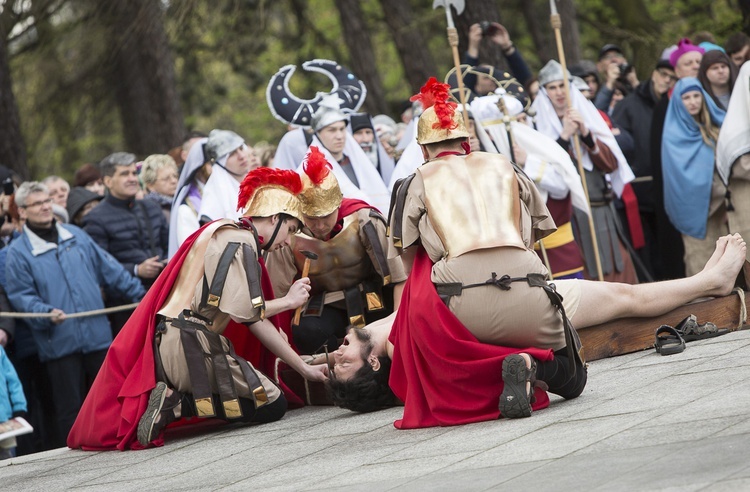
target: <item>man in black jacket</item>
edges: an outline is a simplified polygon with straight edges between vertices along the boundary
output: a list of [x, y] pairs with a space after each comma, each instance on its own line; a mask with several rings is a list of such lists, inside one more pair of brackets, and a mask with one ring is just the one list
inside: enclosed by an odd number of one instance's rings
[[[103, 201], [84, 218], [83, 227], [96, 243], [115, 257], [127, 271], [140, 279], [146, 289], [150, 287], [163, 268], [166, 258], [168, 243], [168, 225], [157, 203], [146, 200], [135, 200], [139, 189], [135, 155], [123, 152], [116, 152], [101, 160], [99, 166], [107, 192]], [[124, 311], [109, 316], [115, 336], [133, 311]], [[124, 300], [112, 296], [107, 298], [107, 306], [113, 306], [124, 304]]]
[[656, 206], [663, 207], [663, 203], [657, 204], [654, 198], [653, 179], [653, 165], [651, 155], [651, 144], [652, 116], [656, 105], [677, 80], [672, 67], [667, 60], [659, 60], [649, 79], [640, 83], [634, 91], [617, 104], [612, 114], [612, 121], [623, 132], [629, 133], [633, 139], [635, 148], [630, 164], [636, 178], [631, 184], [637, 197], [646, 246], [639, 251], [639, 255], [650, 274], [656, 278], [662, 278], [660, 268], [655, 265], [659, 263], [657, 252], [655, 251], [657, 238]]

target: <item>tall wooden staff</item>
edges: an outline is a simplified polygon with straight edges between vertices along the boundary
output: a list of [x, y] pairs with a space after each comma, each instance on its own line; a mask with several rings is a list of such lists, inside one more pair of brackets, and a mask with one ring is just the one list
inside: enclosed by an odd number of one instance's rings
[[[513, 148], [514, 139], [513, 139], [511, 122], [516, 118], [511, 117], [508, 111], [503, 95], [501, 95], [498, 101], [498, 106], [503, 114], [503, 120], [506, 131], [508, 137], [509, 147], [511, 155], [511, 160], [516, 164], [515, 154]], [[552, 268], [544, 245], [542, 239], [541, 239], [536, 242], [540, 248], [545, 265], [549, 272], [551, 278], [552, 275]]]
[[[550, 0], [551, 15], [550, 18], [551, 25], [554, 30], [558, 53], [560, 63], [562, 67], [564, 87], [566, 98], [567, 106], [572, 108], [572, 102], [571, 97], [565, 57], [561, 35], [561, 19], [556, 7], [555, 0]], [[590, 204], [589, 194], [587, 186], [585, 171], [583, 167], [580, 143], [577, 132], [572, 135], [578, 169], [587, 202]], [[598, 280], [603, 281], [603, 276], [596, 232], [593, 219], [593, 209], [588, 215], [589, 225], [596, 263]]]
[[469, 128], [469, 120], [466, 102], [460, 59], [458, 49], [458, 35], [453, 20], [451, 10], [452, 5], [459, 15], [463, 12], [465, 5], [464, 0], [434, 0], [433, 9], [442, 7], [446, 10], [447, 24], [447, 36], [449, 44], [452, 49], [453, 59], [457, 77], [460, 101], [463, 108], [463, 112], [464, 122], [467, 129]]

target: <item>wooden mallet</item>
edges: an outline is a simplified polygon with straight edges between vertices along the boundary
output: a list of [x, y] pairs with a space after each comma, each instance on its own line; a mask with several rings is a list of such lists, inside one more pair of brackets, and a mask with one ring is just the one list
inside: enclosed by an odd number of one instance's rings
[[[318, 260], [318, 255], [310, 251], [304, 250], [299, 250], [300, 253], [305, 256], [305, 258], [302, 271], [301, 278], [307, 277], [309, 273], [310, 263], [311, 260]], [[294, 326], [298, 326], [300, 321], [302, 306], [300, 306], [296, 309], [292, 324]]]

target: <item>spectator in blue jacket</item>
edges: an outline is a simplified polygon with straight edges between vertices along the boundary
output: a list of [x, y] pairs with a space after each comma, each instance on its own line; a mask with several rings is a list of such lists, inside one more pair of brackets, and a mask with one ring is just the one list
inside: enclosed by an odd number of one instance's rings
[[[14, 417], [25, 416], [27, 409], [27, 405], [22, 386], [17, 374], [3, 347], [0, 345], [0, 423], [4, 422]], [[16, 437], [0, 440], [0, 460], [15, 457]]]
[[6, 262], [7, 296], [17, 312], [53, 314], [52, 318], [37, 318], [30, 323], [32, 334], [42, 362], [46, 365], [52, 385], [52, 394], [61, 435], [67, 435], [76, 417], [84, 398], [102, 363], [112, 339], [111, 330], [106, 316], [102, 315], [67, 319], [67, 314], [96, 310], [104, 307], [101, 288], [109, 289], [132, 301], [140, 300], [145, 293], [144, 287], [109, 254], [98, 246], [85, 232], [75, 226], [55, 222], [52, 210], [52, 201], [45, 185], [35, 182], [26, 182], [16, 191], [15, 198], [21, 218], [26, 220], [22, 235], [9, 246]]

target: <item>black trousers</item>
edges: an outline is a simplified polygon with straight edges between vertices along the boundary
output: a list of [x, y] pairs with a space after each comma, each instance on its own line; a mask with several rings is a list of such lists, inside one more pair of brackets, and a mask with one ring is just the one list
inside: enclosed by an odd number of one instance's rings
[[73, 354], [57, 359], [47, 361], [46, 365], [52, 388], [52, 397], [57, 417], [58, 427], [61, 438], [65, 440], [76, 418], [88, 391], [92, 384], [105, 358], [107, 349], [85, 354]]
[[576, 358], [576, 370], [574, 375], [570, 372], [569, 363], [569, 358], [567, 354], [567, 347], [554, 352], [554, 360], [542, 362], [537, 360], [537, 366], [536, 379], [544, 382], [549, 386], [549, 391], [553, 393], [568, 399], [576, 398], [582, 393], [587, 381], [587, 370]]
[[17, 451], [19, 456], [35, 453], [65, 446], [65, 436], [61, 436], [58, 431], [58, 425], [55, 418], [56, 414], [53, 400], [50, 396], [52, 391], [52, 387], [45, 365], [40, 362], [38, 355], [34, 354], [20, 359], [12, 359], [22, 385], [28, 408], [28, 421], [34, 428], [35, 432], [17, 437], [18, 446]]

